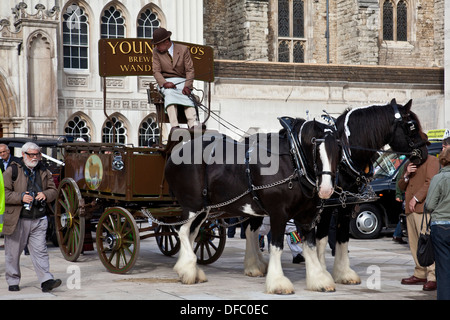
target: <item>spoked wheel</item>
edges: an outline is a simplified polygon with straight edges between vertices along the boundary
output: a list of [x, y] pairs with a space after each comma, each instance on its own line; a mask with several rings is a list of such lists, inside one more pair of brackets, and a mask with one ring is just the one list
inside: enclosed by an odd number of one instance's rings
[[202, 225], [197, 236], [195, 240], [194, 247], [194, 251], [197, 256], [197, 263], [203, 265], [212, 263], [216, 261], [221, 255], [224, 249], [226, 240], [226, 229], [224, 225], [223, 219], [217, 220], [211, 220], [207, 219]]
[[64, 178], [61, 182], [58, 189], [58, 196], [55, 207], [55, 230], [59, 247], [65, 259], [72, 262], [77, 260], [83, 248], [85, 232], [84, 202], [77, 184], [72, 178]]
[[158, 225], [155, 230], [155, 234], [156, 234], [155, 238], [158, 246], [160, 250], [164, 255], [169, 256], [173, 256], [179, 251], [180, 247], [180, 242], [176, 231], [173, 226], [163, 225]]
[[128, 210], [120, 207], [107, 208], [99, 219], [96, 234], [97, 251], [103, 264], [107, 270], [113, 273], [122, 274], [130, 270], [134, 265], [139, 255], [140, 241], [139, 231], [135, 219]]

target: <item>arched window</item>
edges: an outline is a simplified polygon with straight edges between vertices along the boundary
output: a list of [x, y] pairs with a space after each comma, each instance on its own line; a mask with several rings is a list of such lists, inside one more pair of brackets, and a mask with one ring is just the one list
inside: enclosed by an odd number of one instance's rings
[[101, 38], [125, 38], [125, 20], [123, 17], [121, 12], [114, 7], [112, 5], [110, 8], [105, 10], [101, 19]]
[[141, 124], [139, 130], [139, 146], [151, 146], [159, 143], [160, 135], [160, 131], [156, 122], [155, 118], [151, 116], [148, 116]]
[[408, 4], [406, 0], [401, 0], [396, 3], [389, 0], [386, 0], [383, 4], [382, 14], [383, 24], [383, 40], [392, 41], [407, 41], [408, 33]]
[[86, 142], [90, 142], [91, 140], [91, 136], [90, 129], [86, 121], [79, 116], [77, 115], [67, 122], [67, 124], [64, 130], [65, 134], [78, 138], [78, 137], [83, 138]]
[[139, 17], [137, 21], [137, 37], [140, 38], [153, 38], [153, 34], [154, 30], [155, 30], [161, 26], [161, 23], [156, 13], [149, 9], [144, 10], [146, 11], [141, 12]]
[[304, 13], [304, 0], [278, 0], [278, 62], [304, 62], [304, 49], [305, 45], [304, 32], [304, 22], [305, 18]]
[[[125, 144], [127, 139], [126, 135], [127, 131], [125, 127], [123, 122], [116, 117], [112, 115], [111, 120], [111, 121], [107, 120], [104, 125], [102, 131], [102, 142], [105, 143], [120, 143]], [[113, 139], [113, 135], [115, 135], [115, 139]]]
[[397, 5], [397, 41], [407, 41], [407, 7], [405, 1], [399, 1]]
[[89, 42], [88, 33], [89, 30], [88, 19], [83, 9], [76, 4], [71, 4], [67, 8], [62, 17], [63, 21], [62, 25], [63, 41], [63, 52], [64, 68], [79, 69], [88, 69], [88, 46]]
[[383, 39], [386, 40], [393, 40], [393, 33], [394, 35], [393, 28], [393, 7], [392, 3], [389, 2], [391, 1], [386, 1], [383, 5]]

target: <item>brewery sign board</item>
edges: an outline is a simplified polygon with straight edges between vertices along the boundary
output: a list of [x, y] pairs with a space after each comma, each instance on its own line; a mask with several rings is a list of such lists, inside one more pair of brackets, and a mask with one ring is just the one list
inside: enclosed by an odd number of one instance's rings
[[[153, 51], [157, 49], [151, 44], [151, 39], [135, 38], [116, 38], [114, 39], [100, 39], [98, 44], [99, 50], [99, 72], [101, 77], [118, 76], [149, 76], [153, 75], [152, 63]], [[214, 82], [214, 68], [213, 49], [212, 47], [182, 42], [174, 41], [189, 47], [195, 70], [195, 79], [208, 82]]]

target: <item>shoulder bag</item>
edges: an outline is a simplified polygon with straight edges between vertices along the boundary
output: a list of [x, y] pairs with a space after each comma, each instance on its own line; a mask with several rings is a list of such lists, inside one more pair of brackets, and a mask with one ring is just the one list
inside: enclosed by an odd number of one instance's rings
[[[434, 250], [430, 233], [431, 230], [430, 227], [431, 216], [428, 220], [428, 215], [424, 212], [422, 217], [421, 230], [422, 230], [419, 235], [417, 250], [417, 259], [419, 264], [423, 267], [427, 267], [433, 264], [435, 260], [434, 255]], [[424, 231], [423, 227], [424, 221], [425, 220], [426, 227]]]

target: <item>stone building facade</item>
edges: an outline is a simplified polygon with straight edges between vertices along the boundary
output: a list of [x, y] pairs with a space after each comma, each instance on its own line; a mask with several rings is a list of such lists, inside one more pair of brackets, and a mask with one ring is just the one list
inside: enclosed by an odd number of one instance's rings
[[[396, 98], [399, 104], [413, 98], [414, 109], [423, 120], [426, 129], [450, 127], [450, 105], [444, 102], [444, 65], [447, 73], [450, 56], [444, 45], [450, 34], [443, 13], [450, 10], [444, 0], [142, 0], [100, 0], [96, 1], [74, 0], [1, 0], [0, 5], [0, 123], [3, 134], [18, 132], [79, 135], [94, 142], [110, 141], [113, 128], [117, 128], [121, 142], [144, 146], [151, 136], [162, 134], [156, 128], [154, 106], [148, 103], [146, 89], [154, 79], [151, 75], [136, 77], [112, 77], [106, 79], [107, 98], [103, 99], [103, 81], [99, 75], [98, 56], [98, 41], [102, 36], [113, 37], [122, 29], [121, 37], [139, 38], [139, 26], [144, 20], [172, 31], [174, 40], [207, 45], [214, 47], [216, 77], [210, 94], [212, 110], [247, 132], [278, 130], [276, 118], [281, 115], [320, 118], [323, 109], [337, 115], [346, 108], [383, 102]], [[79, 51], [69, 51], [71, 33], [84, 23], [88, 31], [79, 35], [88, 41]], [[397, 72], [415, 77], [409, 81], [395, 81]], [[234, 135], [210, 119], [207, 126]], [[104, 116], [104, 104], [109, 115], [113, 117], [113, 124]], [[206, 84], [196, 81], [195, 86], [200, 89], [209, 88]], [[103, 25], [111, 23], [116, 27], [114, 33]]]
[[[388, 0], [304, 0], [300, 1], [290, 0], [212, 0], [205, 2], [205, 43], [215, 47], [217, 59], [276, 62], [278, 27], [280, 3], [287, 2], [302, 3], [304, 28], [303, 35], [297, 38], [305, 41], [305, 63], [326, 63], [360, 65], [383, 65], [402, 66], [443, 67], [444, 47], [444, 0]], [[404, 2], [407, 8], [406, 21], [407, 41], [392, 41], [383, 39], [383, 6], [384, 2], [392, 2], [394, 12], [399, 2]], [[329, 58], [327, 62], [327, 51]]]
[[[153, 28], [161, 26], [173, 31], [173, 40], [195, 43], [203, 43], [203, 0], [138, 1], [130, 0], [100, 0], [96, 1], [72, 0], [2, 0], [0, 5], [0, 125], [4, 135], [14, 132], [55, 135], [72, 134], [81, 136], [86, 140], [98, 142], [111, 142], [113, 127], [117, 128], [119, 142], [137, 145], [145, 144], [152, 136], [158, 136], [155, 107], [148, 103], [147, 93], [148, 83], [154, 81], [152, 75], [136, 77], [106, 77], [106, 100], [103, 95], [103, 79], [99, 75], [99, 55], [98, 42], [101, 37], [151, 38]], [[146, 32], [144, 36], [139, 34], [140, 25]], [[106, 112], [111, 118], [113, 123], [106, 118], [104, 108], [106, 103]]]
[[[214, 0], [205, 2], [205, 12], [211, 12], [205, 19], [205, 42], [215, 46], [215, 56], [217, 60], [227, 60], [227, 70], [222, 70], [219, 63], [216, 69], [216, 78], [213, 94], [214, 109], [225, 117], [233, 117], [233, 114], [245, 112], [251, 115], [253, 131], [277, 129], [276, 117], [281, 113], [295, 116], [320, 118], [323, 109], [337, 115], [347, 107], [384, 103], [395, 97], [400, 104], [413, 99], [413, 110], [418, 113], [426, 129], [450, 127], [450, 110], [444, 106], [444, 78], [440, 77], [433, 85], [422, 83], [421, 75], [430, 75], [436, 72], [443, 76], [444, 58], [444, 0], [421, 1], [415, 0], [236, 0], [229, 1]], [[410, 75], [416, 77], [414, 85], [400, 81], [396, 82], [392, 75], [399, 71], [399, 67], [416, 70]], [[295, 36], [280, 33], [280, 28], [288, 15], [290, 33], [295, 32], [295, 17], [302, 17], [302, 30]], [[343, 71], [359, 74], [362, 69], [356, 66], [373, 66], [372, 75], [361, 74], [358, 81], [350, 81]], [[254, 69], [260, 70], [260, 63], [264, 63], [267, 77], [248, 77]], [[290, 41], [290, 57], [281, 55], [280, 43]], [[318, 79], [313, 72], [321, 73], [325, 64], [331, 70], [338, 68], [330, 79], [330, 72]], [[297, 44], [299, 48], [301, 64], [294, 63], [296, 58], [293, 47]], [[235, 121], [247, 129], [246, 121], [239, 116]], [[287, 65], [283, 71], [276, 67], [281, 61]], [[291, 70], [297, 70], [297, 74], [292, 76]], [[391, 28], [392, 39], [387, 32]], [[229, 72], [235, 68], [234, 76]]]

